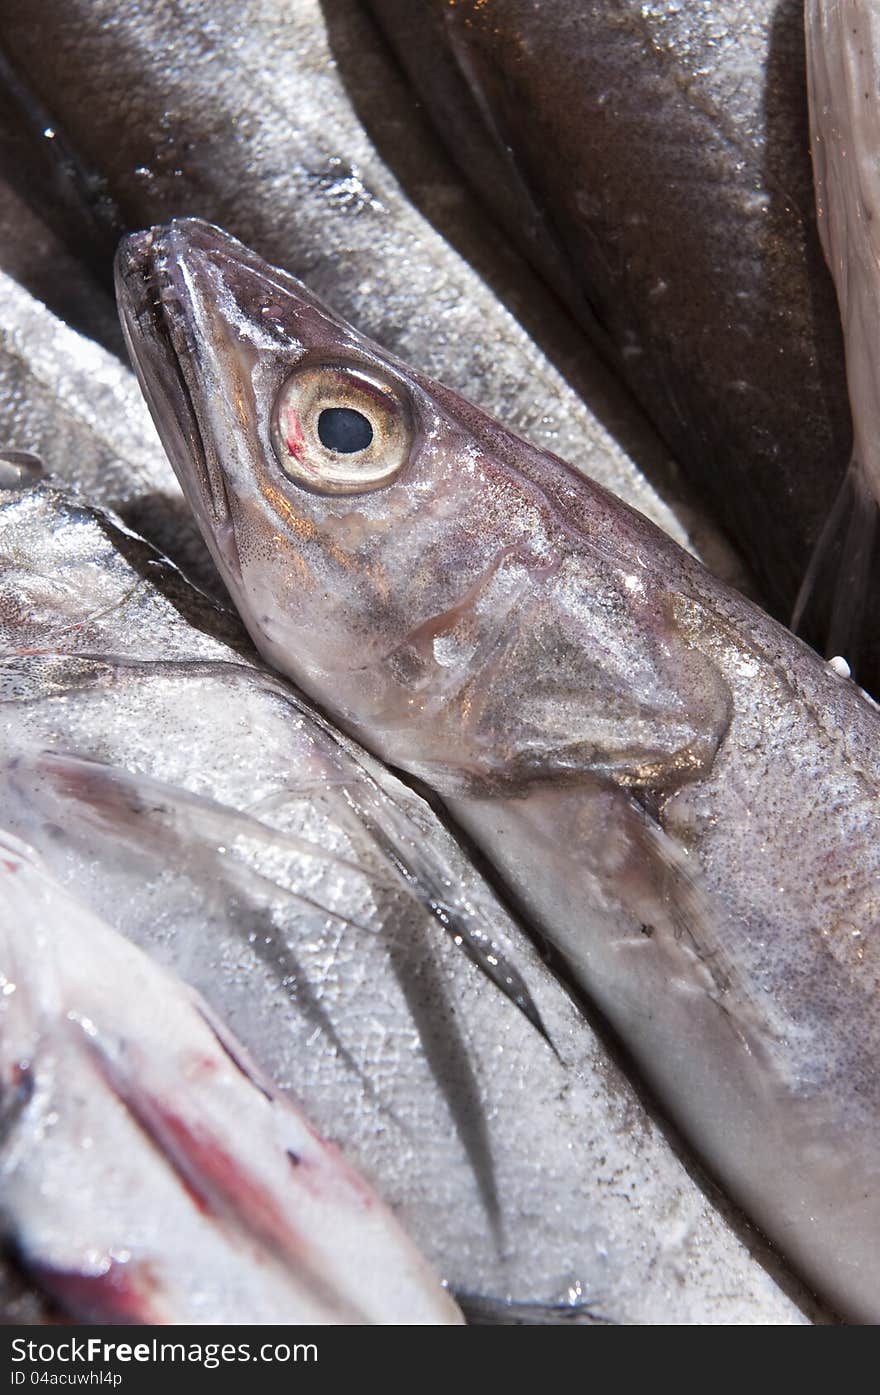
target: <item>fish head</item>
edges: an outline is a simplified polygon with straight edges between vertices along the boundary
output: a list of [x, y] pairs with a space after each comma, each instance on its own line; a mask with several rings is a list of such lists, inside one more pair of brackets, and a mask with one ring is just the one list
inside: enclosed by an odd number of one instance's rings
[[463, 436], [419, 384], [315, 298], [301, 282], [269, 266], [224, 232], [195, 219], [127, 237], [117, 257], [117, 282], [122, 318], [132, 357], [167, 452], [210, 546], [222, 575], [264, 653], [309, 689], [334, 682], [337, 706], [357, 706], [345, 674], [398, 647], [411, 629], [428, 579], [419, 557], [455, 511], [453, 485], [459, 461], [474, 454]]
[[[678, 681], [664, 636], [671, 618], [649, 595], [632, 541], [592, 485], [593, 516], [584, 515], [584, 482], [572, 469], [528, 445], [460, 397], [397, 361], [340, 319], [299, 281], [269, 265], [226, 233], [197, 220], [183, 220], [125, 239], [116, 262], [121, 315], [132, 357], [168, 454], [240, 613], [261, 652], [382, 757], [421, 775], [443, 791], [583, 771], [588, 752], [599, 749], [598, 764], [648, 765], [689, 743], [695, 719], [676, 690], [675, 733], [633, 758], [626, 730], [609, 756], [605, 732], [616, 709], [642, 733]], [[585, 705], [595, 712], [592, 730], [580, 730]]]

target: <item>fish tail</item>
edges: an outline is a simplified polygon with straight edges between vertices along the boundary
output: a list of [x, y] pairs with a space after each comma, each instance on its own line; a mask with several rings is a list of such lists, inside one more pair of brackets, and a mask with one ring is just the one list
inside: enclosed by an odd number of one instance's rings
[[871, 575], [876, 562], [878, 503], [858, 456], [853, 457], [815, 547], [798, 594], [790, 626], [796, 633], [803, 628], [814, 629], [820, 636], [826, 657], [842, 656], [854, 673], [859, 663], [866, 603]]

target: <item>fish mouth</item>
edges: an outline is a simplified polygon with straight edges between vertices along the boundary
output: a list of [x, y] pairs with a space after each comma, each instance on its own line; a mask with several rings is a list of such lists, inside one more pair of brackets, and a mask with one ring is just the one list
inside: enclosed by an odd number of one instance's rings
[[192, 329], [195, 319], [184, 256], [195, 232], [200, 243], [224, 237], [220, 230], [198, 220], [176, 220], [168, 225], [127, 235], [118, 246], [114, 270], [117, 300], [125, 343], [168, 459], [222, 572], [230, 571], [238, 579], [241, 574], [230, 500], [223, 469], [208, 444], [210, 436], [202, 427], [198, 406], [201, 394], [197, 372], [201, 349]]

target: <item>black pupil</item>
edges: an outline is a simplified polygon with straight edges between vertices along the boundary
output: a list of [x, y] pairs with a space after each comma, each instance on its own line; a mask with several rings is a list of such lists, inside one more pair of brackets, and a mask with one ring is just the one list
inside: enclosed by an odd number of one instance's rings
[[373, 437], [373, 429], [367, 417], [359, 411], [348, 408], [328, 408], [321, 411], [318, 420], [318, 435], [323, 445], [334, 452], [347, 454], [362, 451], [371, 444]]

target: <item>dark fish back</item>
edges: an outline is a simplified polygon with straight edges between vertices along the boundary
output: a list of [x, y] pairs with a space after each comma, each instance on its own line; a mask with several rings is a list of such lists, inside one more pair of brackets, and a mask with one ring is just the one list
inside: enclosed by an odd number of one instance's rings
[[[554, 0], [536, 7], [521, 0], [455, 3], [368, 0], [457, 159], [505, 227], [630, 385], [715, 517], [746, 556], [775, 615], [789, 621], [803, 577], [846, 470], [851, 440], [841, 333], [834, 295], [816, 234], [807, 117], [801, 5], [730, 1], [708, 8], [619, 3], [578, 7]], [[804, 620], [811, 638], [820, 644], [828, 621], [819, 599]], [[866, 653], [864, 679], [877, 676], [878, 653]]]

